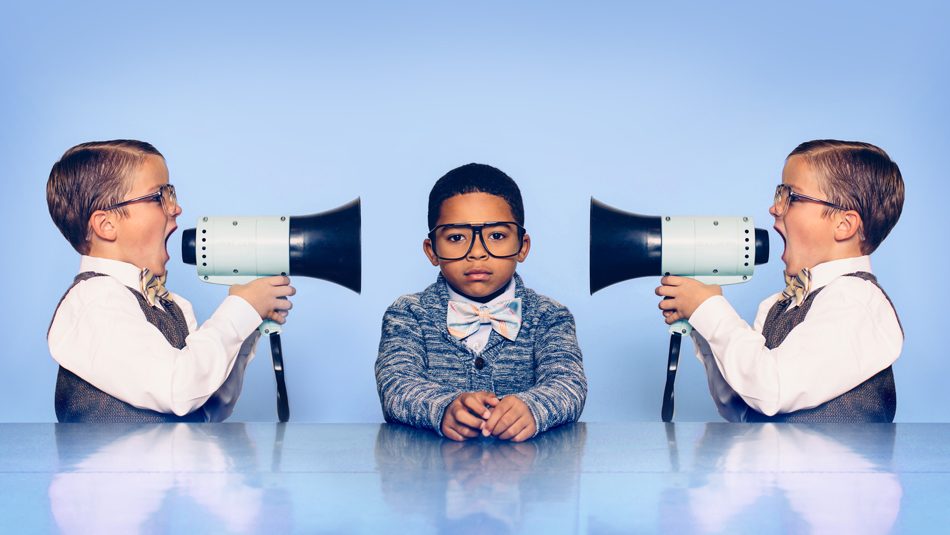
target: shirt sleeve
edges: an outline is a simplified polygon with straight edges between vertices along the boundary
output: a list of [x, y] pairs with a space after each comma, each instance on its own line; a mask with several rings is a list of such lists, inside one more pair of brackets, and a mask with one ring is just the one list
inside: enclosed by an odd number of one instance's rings
[[96, 277], [76, 285], [62, 302], [49, 332], [50, 353], [57, 362], [101, 390], [134, 406], [183, 416], [200, 407], [225, 383], [232, 371], [243, 343], [261, 322], [260, 317], [246, 301], [236, 296], [228, 296], [207, 321], [198, 328], [190, 302], [179, 296], [175, 296], [191, 331], [182, 350], [172, 347], [159, 330], [145, 319], [137, 301], [128, 289], [110, 277]]
[[421, 428], [434, 430], [441, 435], [441, 424], [445, 409], [462, 391], [433, 381], [428, 378], [424, 362], [426, 349], [419, 320], [412, 312], [407, 298], [401, 298], [388, 309], [384, 315], [378, 356], [375, 365], [376, 382], [384, 416], [387, 422], [398, 422]]
[[778, 347], [769, 350], [761, 333], [763, 319], [775, 296], [761, 304], [754, 329], [741, 319], [724, 297], [717, 296], [704, 301], [689, 321], [708, 343], [717, 370], [723, 379], [750, 407], [768, 416], [815, 407], [847, 392], [893, 363], [900, 354], [903, 338], [893, 309], [881, 291], [872, 284], [854, 277], [841, 277], [826, 286], [815, 298], [805, 319], [793, 329]]
[[536, 386], [515, 395], [528, 406], [535, 419], [537, 434], [562, 424], [577, 421], [583, 411], [587, 393], [587, 382], [583, 367], [582, 356], [576, 337], [576, 330], [573, 316], [566, 308], [560, 307], [548, 317], [544, 318], [540, 324], [548, 327], [539, 338], [536, 347]]

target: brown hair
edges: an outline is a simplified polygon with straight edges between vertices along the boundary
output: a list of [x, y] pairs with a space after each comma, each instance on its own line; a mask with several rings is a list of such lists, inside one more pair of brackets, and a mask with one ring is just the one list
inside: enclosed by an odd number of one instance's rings
[[[869, 143], [833, 140], [814, 140], [800, 144], [787, 157], [802, 156], [819, 175], [819, 188], [831, 202], [857, 212], [862, 220], [862, 238], [861, 249], [863, 254], [870, 254], [877, 248], [896, 224], [901, 214], [904, 200], [904, 183], [898, 166], [885, 151]], [[829, 208], [826, 215], [835, 209]]]
[[[48, 207], [52, 220], [77, 252], [84, 254], [89, 253], [88, 230], [89, 219], [94, 212], [117, 203], [128, 193], [132, 185], [128, 179], [131, 174], [150, 154], [164, 158], [161, 153], [149, 143], [133, 140], [113, 140], [83, 143], [68, 149], [52, 167], [46, 187]], [[120, 214], [127, 215], [120, 207]]]

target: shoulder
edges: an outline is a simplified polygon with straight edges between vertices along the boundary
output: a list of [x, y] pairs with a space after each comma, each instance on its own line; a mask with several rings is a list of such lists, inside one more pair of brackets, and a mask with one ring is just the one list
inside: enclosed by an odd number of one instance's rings
[[418, 326], [425, 323], [430, 323], [431, 316], [437, 315], [436, 311], [432, 310], [432, 299], [427, 298], [428, 289], [426, 291], [410, 294], [403, 295], [397, 298], [387, 309], [383, 317], [384, 329], [401, 325], [405, 327]]
[[573, 316], [567, 307], [554, 299], [536, 292], [529, 288], [525, 287], [523, 298], [523, 313], [527, 316], [537, 318], [538, 322], [542, 324], [566, 320], [573, 321]]
[[78, 283], [66, 293], [61, 306], [83, 307], [98, 306], [112, 306], [118, 303], [125, 302], [137, 304], [133, 293], [117, 279], [106, 275], [90, 277]]
[[850, 316], [853, 321], [872, 324], [886, 329], [900, 329], [897, 312], [892, 303], [881, 288], [873, 282], [854, 276], [845, 275], [837, 278], [829, 283], [816, 298], [816, 306], [820, 306], [825, 310], [833, 310], [839, 317]]
[[422, 307], [422, 293], [406, 294], [399, 297], [387, 308], [387, 315], [392, 314], [401, 314], [412, 313], [421, 309]]
[[887, 299], [881, 288], [872, 282], [856, 276], [844, 275], [834, 279], [824, 287], [820, 296], [825, 301], [832, 299], [841, 302], [859, 306], [870, 306], [882, 303], [887, 303]]

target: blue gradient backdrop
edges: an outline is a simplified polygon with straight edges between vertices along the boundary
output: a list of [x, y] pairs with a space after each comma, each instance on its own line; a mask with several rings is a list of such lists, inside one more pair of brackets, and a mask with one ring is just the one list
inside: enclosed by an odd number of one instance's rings
[[[497, 165], [522, 186], [534, 248], [520, 270], [528, 285], [565, 303], [575, 314], [590, 385], [586, 421], [657, 420], [669, 340], [652, 295], [657, 279], [631, 281], [588, 295], [588, 209], [590, 197], [642, 214], [751, 215], [759, 227], [772, 228], [767, 209], [786, 154], [803, 140], [831, 137], [879, 143], [900, 164], [908, 187], [904, 216], [874, 258], [874, 268], [900, 311], [908, 339], [896, 368], [899, 421], [948, 421], [950, 365], [938, 336], [948, 291], [938, 278], [948, 265], [946, 222], [950, 95], [950, 10], [944, 2], [850, 3], [675, 2], [661, 7], [628, 3], [298, 3], [172, 2], [155, 9], [124, 3], [14, 3], [6, 4], [0, 23], [0, 175], [3, 179], [2, 312], [7, 341], [0, 362], [0, 421], [50, 421], [56, 368], [45, 347], [45, 331], [56, 303], [78, 267], [78, 258], [48, 219], [44, 189], [50, 166], [68, 147], [83, 141], [126, 137], [148, 140], [165, 154], [184, 207], [180, 227], [192, 227], [199, 215], [302, 215], [326, 210], [361, 196], [363, 205], [363, 295], [317, 280], [298, 278], [294, 309], [283, 340], [294, 421], [381, 421], [373, 373], [382, 312], [398, 295], [422, 290], [437, 274], [422, 255], [427, 194], [434, 180], [457, 165], [475, 161]], [[234, 420], [275, 419], [273, 376], [265, 343], [252, 364]], [[717, 420], [701, 368], [688, 344], [677, 387], [677, 420]], [[180, 258], [180, 231], [171, 238], [170, 286], [193, 301], [200, 319], [207, 318], [226, 293], [224, 287], [202, 284]], [[749, 284], [725, 288], [726, 295], [748, 320], [760, 299], [781, 286], [781, 239], [771, 230], [773, 256]]]

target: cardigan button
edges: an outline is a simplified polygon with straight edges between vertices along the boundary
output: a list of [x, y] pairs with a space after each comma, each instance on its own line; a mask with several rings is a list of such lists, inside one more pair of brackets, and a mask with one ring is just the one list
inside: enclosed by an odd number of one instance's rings
[[474, 362], [474, 365], [476, 369], [480, 370], [484, 368], [485, 364], [485, 360], [481, 357], [477, 357]]

